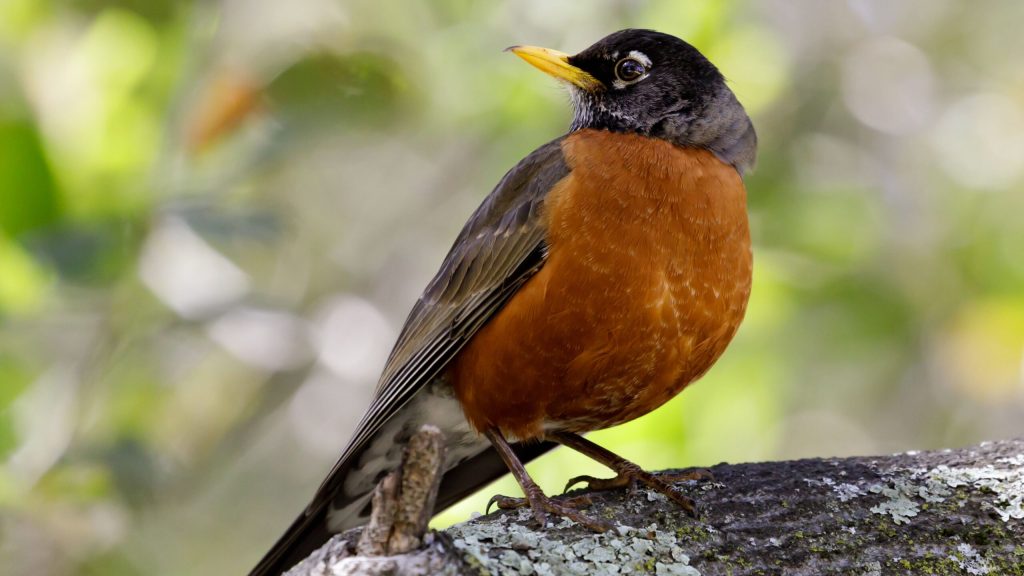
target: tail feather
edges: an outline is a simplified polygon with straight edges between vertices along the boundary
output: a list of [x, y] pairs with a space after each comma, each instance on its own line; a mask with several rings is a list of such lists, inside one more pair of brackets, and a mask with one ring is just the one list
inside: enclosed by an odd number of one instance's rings
[[[278, 576], [302, 560], [326, 542], [334, 533], [328, 529], [327, 512], [329, 500], [309, 509], [299, 516], [248, 576]], [[487, 448], [483, 452], [460, 463], [445, 473], [440, 486], [434, 513], [438, 513], [507, 473], [507, 468], [493, 448]], [[515, 453], [524, 464], [543, 454], [556, 445], [548, 442], [512, 446]]]
[[327, 529], [326, 504], [316, 509], [307, 510], [298, 517], [251, 572], [248, 576], [278, 576], [305, 558], [333, 536]]

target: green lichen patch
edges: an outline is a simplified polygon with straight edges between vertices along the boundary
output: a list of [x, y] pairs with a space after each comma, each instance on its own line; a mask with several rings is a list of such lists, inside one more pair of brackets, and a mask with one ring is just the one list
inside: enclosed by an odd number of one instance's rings
[[968, 544], [964, 543], [959, 545], [955, 554], [950, 556], [950, 560], [956, 563], [961, 570], [970, 575], [983, 575], [988, 574], [993, 570], [988, 561], [976, 550]]
[[[490, 574], [503, 575], [593, 575], [604, 576], [649, 573], [670, 576], [700, 576], [700, 572], [690, 564], [690, 558], [679, 545], [680, 539], [673, 531], [660, 530], [655, 523], [642, 528], [622, 526], [603, 534], [576, 535], [570, 543], [561, 541], [558, 536], [573, 528], [575, 524], [567, 520], [541, 531], [512, 522], [509, 515], [502, 515], [492, 521], [466, 523], [452, 527], [448, 531], [456, 548], [479, 564]], [[520, 519], [527, 520], [528, 510]]]
[[943, 464], [933, 468], [900, 470], [897, 477], [888, 480], [886, 484], [875, 484], [869, 488], [870, 492], [883, 495], [886, 499], [870, 509], [871, 513], [890, 516], [897, 525], [906, 524], [931, 504], [939, 504], [956, 499], [958, 490], [968, 490], [989, 495], [981, 504], [996, 513], [1004, 523], [1024, 518], [1024, 454], [997, 460], [997, 464], [1010, 465], [1004, 468], [990, 464], [979, 467], [953, 467]]
[[896, 525], [909, 523], [911, 518], [917, 516], [920, 511], [920, 507], [914, 499], [916, 488], [908, 479], [896, 479], [889, 486], [875, 485], [870, 488], [871, 493], [879, 493], [886, 499], [869, 510], [874, 514], [889, 515]]
[[819, 479], [804, 479], [803, 481], [810, 486], [825, 486], [830, 488], [832, 492], [836, 495], [840, 502], [847, 502], [861, 496], [865, 495], [865, 491], [857, 484], [845, 482], [837, 482], [828, 476], [824, 476]]
[[784, 463], [764, 463], [714, 466], [716, 482], [684, 487], [698, 501], [698, 518], [690, 517], [660, 495], [639, 487], [629, 490], [591, 493], [593, 504], [586, 513], [626, 527], [597, 536], [569, 522], [559, 522], [542, 529], [534, 526], [529, 510], [494, 515], [449, 529], [458, 543], [445, 549], [463, 559], [476, 573], [503, 574], [705, 574], [743, 576], [786, 574], [888, 574], [1024, 576], [1024, 521], [1021, 512], [1024, 441], [1007, 441], [965, 449], [843, 460], [813, 459]]

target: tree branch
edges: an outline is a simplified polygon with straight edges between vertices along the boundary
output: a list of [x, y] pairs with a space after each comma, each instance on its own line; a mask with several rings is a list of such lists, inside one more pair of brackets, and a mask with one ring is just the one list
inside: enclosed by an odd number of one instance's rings
[[694, 521], [660, 495], [644, 490], [595, 493], [590, 514], [619, 523], [619, 529], [598, 535], [563, 520], [541, 531], [527, 510], [494, 513], [426, 536], [424, 547], [410, 553], [374, 558], [353, 555], [359, 530], [339, 535], [290, 572], [288, 576], [318, 576], [352, 574], [606, 574], [647, 573], [680, 575], [959, 574], [1024, 575], [1024, 439], [986, 443], [966, 449], [841, 459], [815, 459], [712, 467], [716, 481], [686, 485], [699, 504], [700, 518]]

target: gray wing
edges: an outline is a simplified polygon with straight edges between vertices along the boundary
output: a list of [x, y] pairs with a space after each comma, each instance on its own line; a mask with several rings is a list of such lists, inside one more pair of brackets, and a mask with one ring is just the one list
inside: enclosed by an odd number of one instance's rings
[[[541, 212], [547, 192], [570, 172], [562, 155], [561, 137], [537, 149], [509, 171], [471, 217], [455, 241], [438, 272], [414, 306], [387, 361], [370, 406], [364, 415], [346, 449], [318, 490], [311, 503], [250, 574], [257, 575], [278, 573], [329, 538], [324, 519], [326, 506], [336, 495], [355, 459], [373, 437], [420, 389], [437, 377], [468, 341], [544, 263], [546, 256], [546, 232]], [[452, 478], [448, 483], [452, 497], [465, 493], [478, 483]], [[531, 455], [547, 450], [550, 446], [545, 445], [527, 449]], [[481, 463], [497, 460], [482, 454]]]
[[546, 257], [546, 230], [540, 213], [548, 191], [570, 172], [562, 155], [560, 138], [537, 149], [509, 171], [471, 217], [453, 244], [439, 271], [414, 306], [386, 363], [371, 403], [348, 446], [320, 490], [336, 487], [334, 471], [380, 429], [422, 387], [440, 373], [482, 325], [496, 313], [519, 287], [541, 267]]

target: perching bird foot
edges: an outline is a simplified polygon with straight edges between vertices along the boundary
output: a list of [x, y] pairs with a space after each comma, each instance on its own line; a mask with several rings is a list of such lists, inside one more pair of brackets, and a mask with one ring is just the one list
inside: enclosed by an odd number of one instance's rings
[[[486, 508], [485, 513], [489, 513], [490, 508], [492, 505], [501, 510], [510, 510], [517, 509], [529, 506], [529, 499], [521, 497], [513, 497], [501, 495], [495, 495], [489, 501]], [[576, 509], [581, 509], [590, 507], [593, 503], [592, 499], [586, 495], [581, 495], [562, 499], [560, 504]]]
[[[582, 475], [571, 478], [564, 488], [563, 493], [569, 492], [576, 484], [586, 483], [582, 489], [589, 492], [611, 490], [625, 488], [634, 489], [636, 484], [636, 479], [626, 475], [620, 474], [612, 478], [599, 478], [588, 475]], [[702, 482], [714, 481], [714, 475], [710, 470], [703, 468], [694, 468], [671, 474], [661, 474], [656, 477], [670, 484], [689, 481]]]
[[675, 481], [672, 476], [668, 478], [651, 475], [648, 471], [637, 468], [626, 472], [622, 472], [613, 478], [595, 478], [591, 476], [579, 476], [569, 480], [565, 487], [566, 492], [573, 486], [583, 482], [587, 484], [585, 489], [589, 491], [610, 490], [629, 487], [638, 482], [656, 492], [663, 494], [682, 508], [690, 516], [696, 518], [697, 510], [692, 498], [684, 494], [671, 483], [686, 480], [698, 480], [690, 475]]
[[493, 505], [502, 510], [509, 510], [530, 507], [537, 522], [543, 527], [547, 526], [547, 513], [567, 518], [596, 532], [605, 532], [612, 528], [612, 524], [592, 518], [579, 512], [579, 508], [586, 508], [592, 505], [592, 500], [586, 495], [577, 496], [556, 501], [551, 499], [539, 491], [530, 497], [522, 498], [499, 495], [493, 496], [487, 504], [486, 511]]
[[639, 466], [576, 434], [567, 432], [557, 432], [550, 435], [550, 438], [598, 461], [615, 471], [617, 476], [610, 479], [600, 479], [589, 476], [581, 476], [571, 479], [565, 488], [567, 489], [579, 482], [586, 482], [588, 489], [601, 490], [625, 487], [634, 482], [638, 482], [655, 491], [664, 495], [679, 506], [692, 517], [697, 517], [696, 507], [693, 500], [674, 487], [672, 483], [677, 481], [713, 478], [709, 470], [694, 469], [668, 476], [656, 476], [643, 470]]
[[588, 475], [579, 475], [568, 480], [562, 492], [567, 494], [576, 484], [585, 483], [585, 485], [582, 489], [589, 492], [612, 490], [624, 488], [631, 489], [635, 487], [635, 481], [630, 477], [623, 475], [618, 475], [612, 478], [600, 478]]
[[659, 477], [671, 483], [685, 482], [689, 481], [698, 482], [711, 482], [715, 481], [715, 477], [711, 470], [704, 468], [690, 468], [676, 473], [664, 474], [660, 474]]

